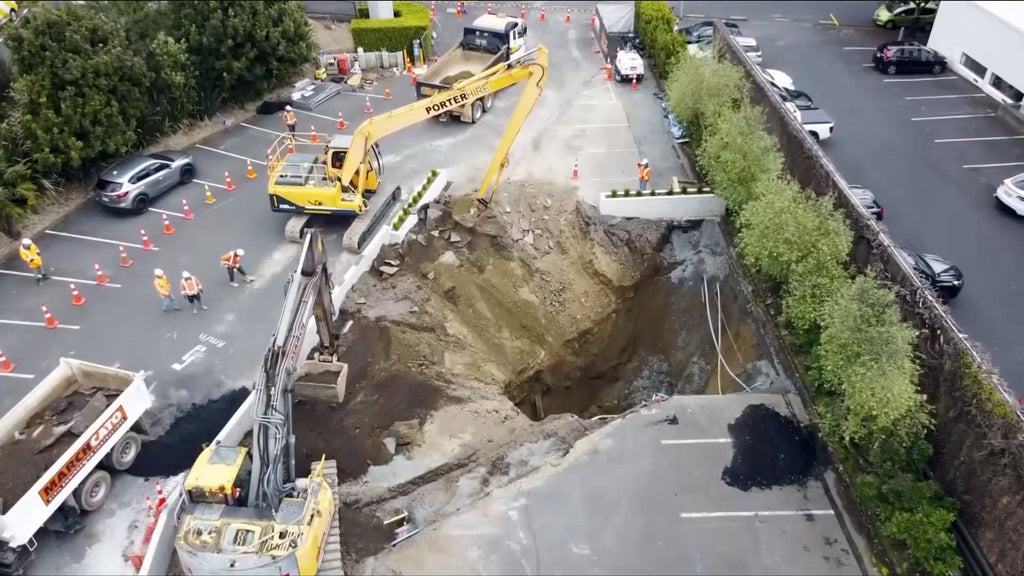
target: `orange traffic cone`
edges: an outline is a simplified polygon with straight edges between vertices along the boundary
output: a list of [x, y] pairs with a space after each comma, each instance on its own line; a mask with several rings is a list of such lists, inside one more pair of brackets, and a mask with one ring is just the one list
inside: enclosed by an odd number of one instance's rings
[[571, 24], [571, 9], [567, 9], [565, 20], [565, 23], [569, 24], [570, 22]]
[[295, 152], [294, 141], [290, 140], [288, 145], [289, 149], [289, 154], [294, 154]]
[[596, 13], [592, 13], [590, 21], [590, 25], [593, 26], [596, 24]]
[[166, 498], [158, 480], [155, 483], [157, 500], [155, 508], [156, 515], [159, 515], [163, 508], [166, 504]]
[[392, 95], [389, 88], [389, 84], [386, 83], [385, 90], [385, 99], [392, 99]]
[[611, 81], [613, 77], [612, 67], [609, 61], [607, 59], [606, 61], [605, 69], [606, 73], [606, 79], [607, 81]]
[[411, 77], [410, 80], [410, 85], [411, 85], [415, 86], [417, 82], [417, 78], [415, 73], [413, 72]]
[[144, 555], [136, 551], [132, 551], [127, 554], [127, 558], [133, 567], [136, 573], [140, 572], [144, 561]]
[[215, 203], [216, 201], [208, 185], [206, 185], [204, 190], [205, 194], [205, 203], [208, 205]]
[[231, 179], [228, 172], [226, 170], [225, 174], [226, 188], [228, 191], [232, 191], [236, 188]]
[[94, 267], [97, 279], [96, 281], [96, 285], [101, 286], [105, 286], [109, 283], [109, 279], [102, 271], [98, 264], [99, 263], [94, 263]]
[[176, 229], [173, 227], [166, 214], [162, 214], [163, 228], [163, 234], [168, 235], [173, 235]]
[[522, 6], [521, 4], [520, 20], [521, 19], [525, 20], [526, 16], [525, 11], [525, 6]]
[[540, 14], [540, 21], [546, 21], [545, 10], [546, 9], [542, 8]]
[[195, 216], [187, 203], [187, 200], [183, 198], [182, 200], [183, 208], [183, 216], [185, 220], [193, 220]]
[[578, 179], [579, 177], [578, 160], [574, 160], [574, 162], [572, 172], [572, 179]]
[[458, 17], [462, 17], [462, 13], [461, 2], [458, 2], [456, 8], [456, 16]]
[[[365, 112], [367, 114], [372, 114], [373, 110], [370, 103], [369, 97], [367, 95], [366, 99]], [[415, 75], [413, 78], [415, 79]]]
[[133, 262], [129, 257], [124, 246], [119, 246], [119, 256], [120, 266], [126, 268], [132, 266]]
[[489, 15], [492, 15], [493, 13], [491, 4], [488, 4], [487, 10], [487, 14]]
[[636, 77], [635, 74], [632, 79], [631, 88], [631, 90], [635, 91], [639, 90], [638, 89]]
[[311, 126], [311, 133], [310, 142], [313, 143], [319, 143], [319, 139], [317, 134], [315, 130], [315, 126]]
[[14, 363], [8, 360], [1, 350], [0, 352], [0, 372], [9, 373], [13, 371], [15, 367]]
[[249, 179], [255, 179], [257, 176], [257, 174], [253, 167], [251, 160], [247, 159], [247, 170], [246, 177]]
[[59, 323], [50, 313], [47, 307], [45, 305], [41, 307], [44, 317], [44, 327], [48, 329], [54, 329], [58, 327]]
[[79, 294], [73, 282], [69, 284], [72, 296], [72, 306], [82, 306], [87, 300]]
[[432, 0], [430, 10], [430, 16], [433, 18], [436, 14], [435, 2]]
[[347, 128], [347, 125], [344, 120], [342, 112], [339, 111], [338, 116], [338, 128], [339, 130], [343, 130]]
[[154, 249], [154, 246], [146, 234], [145, 229], [140, 229], [140, 233], [143, 241], [142, 248], [143, 250], [150, 251]]

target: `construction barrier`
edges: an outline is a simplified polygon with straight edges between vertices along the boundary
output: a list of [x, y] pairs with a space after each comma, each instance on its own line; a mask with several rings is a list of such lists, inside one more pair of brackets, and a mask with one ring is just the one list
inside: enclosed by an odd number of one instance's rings
[[724, 217], [726, 207], [724, 200], [712, 193], [706, 193], [704, 189], [686, 189], [668, 194], [669, 190], [663, 190], [645, 191], [642, 196], [637, 196], [635, 188], [627, 198], [620, 191], [615, 198], [609, 193], [600, 194], [598, 208], [601, 215], [617, 217], [639, 218], [659, 220], [699, 220]]

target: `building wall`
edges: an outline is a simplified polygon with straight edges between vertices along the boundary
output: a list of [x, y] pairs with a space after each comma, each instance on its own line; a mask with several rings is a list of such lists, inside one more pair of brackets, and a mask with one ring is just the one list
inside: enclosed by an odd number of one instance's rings
[[[1024, 67], [1020, 58], [1024, 53], [1024, 31], [1004, 21], [991, 12], [973, 2], [965, 1], [948, 1], [941, 4], [929, 38], [928, 45], [946, 57], [951, 69], [971, 80], [983, 90], [1001, 102], [1010, 103], [1010, 99], [990, 85], [991, 75], [996, 74], [1019, 90], [1024, 91]], [[961, 58], [965, 54], [987, 68], [982, 78], [963, 65]]]

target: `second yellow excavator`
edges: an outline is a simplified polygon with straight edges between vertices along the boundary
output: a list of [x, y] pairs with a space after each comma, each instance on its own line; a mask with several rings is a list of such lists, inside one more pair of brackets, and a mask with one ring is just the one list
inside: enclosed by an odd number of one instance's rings
[[455, 84], [448, 90], [368, 119], [358, 126], [351, 135], [340, 134], [328, 137], [326, 143], [318, 142], [314, 134], [281, 134], [268, 153], [269, 197], [272, 211], [297, 214], [286, 223], [285, 234], [290, 241], [301, 241], [310, 218], [315, 215], [352, 216], [356, 217], [344, 235], [343, 243], [346, 250], [359, 254], [400, 198], [400, 188], [396, 186], [390, 194], [380, 193], [384, 168], [378, 142], [382, 138], [439, 115], [452, 108], [527, 80], [527, 83], [480, 186], [478, 200], [485, 208], [496, 190], [503, 170], [508, 164], [508, 152], [541, 94], [547, 79], [548, 50], [541, 44], [534, 49]]

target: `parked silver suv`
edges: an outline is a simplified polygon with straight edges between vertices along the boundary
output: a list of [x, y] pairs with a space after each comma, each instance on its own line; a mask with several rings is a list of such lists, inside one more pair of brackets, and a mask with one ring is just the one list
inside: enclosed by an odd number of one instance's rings
[[195, 175], [195, 166], [191, 154], [183, 151], [164, 151], [146, 155], [131, 155], [104, 171], [100, 176], [94, 188], [94, 197], [103, 206], [114, 209], [132, 211], [141, 213], [147, 210], [152, 200], [179, 184], [184, 184], [192, 181]]

